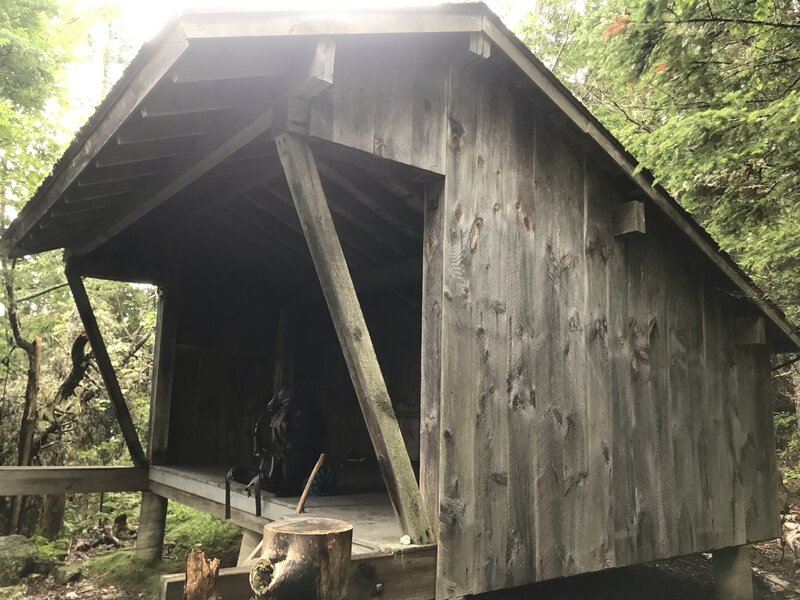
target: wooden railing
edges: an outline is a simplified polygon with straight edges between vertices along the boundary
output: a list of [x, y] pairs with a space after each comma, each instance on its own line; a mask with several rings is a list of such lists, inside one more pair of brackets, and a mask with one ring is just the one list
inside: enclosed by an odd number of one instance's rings
[[12, 467], [0, 467], [0, 497], [53, 494], [106, 492], [130, 492], [149, 490], [148, 468], [144, 467], [67, 466], [41, 467], [36, 466], [24, 467], [10, 466]]

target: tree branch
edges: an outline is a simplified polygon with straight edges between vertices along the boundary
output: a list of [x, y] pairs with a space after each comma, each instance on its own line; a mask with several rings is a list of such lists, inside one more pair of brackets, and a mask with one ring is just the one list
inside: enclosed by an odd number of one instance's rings
[[793, 29], [800, 30], [800, 23], [789, 23], [762, 21], [753, 19], [737, 18], [715, 17], [697, 17], [691, 18], [663, 21], [667, 24], [691, 24], [695, 23], [706, 24], [742, 24], [776, 28]]

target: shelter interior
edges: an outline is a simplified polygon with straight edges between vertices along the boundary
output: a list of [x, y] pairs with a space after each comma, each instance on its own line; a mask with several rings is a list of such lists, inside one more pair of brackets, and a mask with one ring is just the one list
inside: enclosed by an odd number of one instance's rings
[[[388, 499], [369, 436], [276, 150], [272, 140], [256, 139], [183, 192], [102, 248], [85, 266], [111, 264], [122, 273], [145, 273], [162, 283], [176, 317], [168, 450], [165, 464], [153, 468], [151, 476], [171, 491], [186, 490], [220, 504], [226, 471], [234, 465], [253, 466], [253, 427], [274, 393], [285, 386], [294, 390], [305, 430], [300, 450], [309, 469], [322, 451], [336, 473], [335, 498], [310, 500], [310, 510], [328, 510], [341, 518], [343, 506], [358, 506], [356, 543], [381, 545], [398, 542], [402, 535]], [[419, 475], [422, 238], [425, 193], [435, 175], [321, 141], [314, 144], [315, 160], [414, 470]], [[272, 500], [264, 515], [276, 517], [293, 511], [295, 499]], [[254, 501], [240, 498], [232, 502], [237, 514], [254, 512]], [[251, 519], [240, 523], [255, 528]], [[186, 494], [179, 499], [193, 503]]]

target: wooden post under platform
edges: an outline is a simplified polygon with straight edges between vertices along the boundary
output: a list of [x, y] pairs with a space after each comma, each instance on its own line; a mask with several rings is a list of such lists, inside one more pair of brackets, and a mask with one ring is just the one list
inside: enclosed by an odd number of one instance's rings
[[[180, 281], [179, 260], [179, 248], [174, 248], [170, 255], [173, 259], [169, 265], [164, 285], [159, 291], [150, 409], [150, 440], [148, 448], [148, 456], [150, 463], [155, 465], [166, 464], [168, 459], [168, 442], [171, 414], [172, 387], [176, 345]], [[163, 546], [168, 500], [148, 492], [143, 493], [139, 530], [134, 557], [141, 560], [156, 560], [161, 558]]]
[[159, 560], [162, 556], [164, 535], [167, 507], [167, 499], [147, 491], [142, 493], [142, 500], [140, 508], [140, 514], [134, 558], [141, 560]]
[[411, 538], [412, 543], [425, 544], [433, 542], [434, 538], [411, 463], [355, 290], [335, 227], [312, 152], [306, 138], [296, 133], [287, 132], [276, 136], [276, 142], [289, 187], [332, 319], [390, 499], [404, 532]]
[[719, 549], [712, 552], [716, 596], [718, 600], [753, 600], [754, 595], [749, 545], [742, 545]]

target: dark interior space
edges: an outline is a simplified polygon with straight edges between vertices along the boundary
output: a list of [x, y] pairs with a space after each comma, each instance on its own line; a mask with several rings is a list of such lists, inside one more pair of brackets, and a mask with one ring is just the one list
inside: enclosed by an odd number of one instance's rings
[[[279, 162], [272, 148], [258, 143], [218, 167], [196, 185], [142, 222], [156, 241], [158, 231], [180, 231], [180, 256], [168, 258], [179, 262], [178, 321], [169, 441], [169, 465], [206, 466], [220, 473], [235, 465], [254, 466], [252, 428], [275, 392], [283, 386], [293, 389], [302, 417], [304, 432], [297, 452], [308, 471], [322, 451], [337, 475], [336, 494], [384, 491], [384, 487], [364, 421]], [[315, 155], [333, 217], [415, 472], [419, 472], [419, 445], [423, 204], [423, 185], [408, 173], [394, 171], [391, 162], [340, 152], [331, 145], [318, 145]]]

